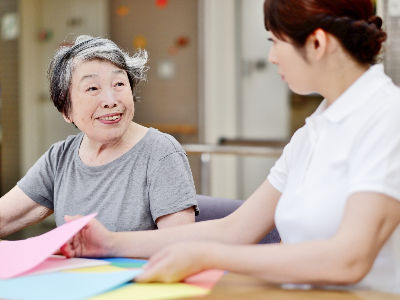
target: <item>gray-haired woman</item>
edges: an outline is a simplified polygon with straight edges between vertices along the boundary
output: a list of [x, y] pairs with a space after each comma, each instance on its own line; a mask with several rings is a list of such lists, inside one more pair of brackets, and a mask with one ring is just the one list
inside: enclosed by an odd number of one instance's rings
[[183, 149], [173, 137], [151, 128], [147, 128], [132, 121], [134, 114], [134, 95], [137, 84], [145, 78], [147, 57], [146, 52], [141, 51], [132, 56], [124, 52], [114, 43], [107, 39], [80, 35], [71, 46], [61, 47], [54, 56], [49, 69], [50, 93], [54, 104], [67, 122], [74, 124], [82, 132], [53, 145], [34, 165], [12, 190], [0, 199], [0, 238], [41, 220], [54, 212], [57, 225], [63, 224], [65, 215], [87, 214], [93, 212], [98, 212], [97, 218], [111, 231], [127, 231], [152, 229], [193, 222], [197, 210], [193, 180], [187, 158]]

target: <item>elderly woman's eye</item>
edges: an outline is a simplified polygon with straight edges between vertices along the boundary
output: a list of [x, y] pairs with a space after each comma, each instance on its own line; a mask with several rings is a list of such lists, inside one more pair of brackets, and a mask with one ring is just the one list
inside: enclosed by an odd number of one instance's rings
[[123, 86], [126, 84], [123, 82], [117, 82], [115, 86]]
[[86, 91], [96, 91], [97, 89], [97, 87], [93, 86], [89, 87], [88, 87]]

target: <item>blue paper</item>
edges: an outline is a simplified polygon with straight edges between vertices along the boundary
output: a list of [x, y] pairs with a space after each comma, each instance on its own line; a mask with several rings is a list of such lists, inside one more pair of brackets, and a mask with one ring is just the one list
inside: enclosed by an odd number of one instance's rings
[[145, 264], [147, 263], [147, 260], [138, 259], [124, 258], [118, 257], [116, 258], [103, 258], [100, 260], [104, 260], [108, 262], [112, 265], [123, 268], [140, 268]]
[[148, 261], [149, 260], [139, 259], [128, 258], [120, 257], [111, 257], [109, 258], [96, 258], [98, 259], [107, 261], [111, 263], [116, 262], [130, 262], [147, 263]]
[[52, 300], [56, 299], [59, 300], [82, 299], [94, 296], [100, 294], [120, 286], [136, 277], [142, 270], [123, 270], [125, 271], [99, 273], [61, 272], [38, 275], [19, 277], [6, 280], [0, 280], [0, 298], [30, 300]]

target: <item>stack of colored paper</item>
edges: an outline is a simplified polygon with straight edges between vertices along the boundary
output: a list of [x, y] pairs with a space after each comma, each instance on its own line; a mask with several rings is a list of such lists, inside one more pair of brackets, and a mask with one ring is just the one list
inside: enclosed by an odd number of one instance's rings
[[165, 299], [206, 295], [224, 272], [217, 270], [206, 271], [188, 278], [183, 283], [165, 284], [143, 284], [131, 282], [142, 270], [141, 268], [147, 261], [127, 258], [111, 258], [99, 259], [77, 258], [68, 259], [61, 256], [51, 255], [87, 224], [96, 215], [93, 214], [67, 223], [49, 232], [37, 237], [19, 241], [0, 241], [0, 298], [13, 299], [86, 299], [92, 297], [96, 299], [119, 299], [123, 298], [142, 299]]

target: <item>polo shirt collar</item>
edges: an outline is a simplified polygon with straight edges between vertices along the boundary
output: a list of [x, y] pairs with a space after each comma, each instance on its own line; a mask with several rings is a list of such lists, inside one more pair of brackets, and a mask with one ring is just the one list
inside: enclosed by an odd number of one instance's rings
[[389, 77], [384, 74], [383, 65], [380, 64], [372, 66], [362, 75], [341, 95], [328, 107], [326, 108], [328, 100], [324, 99], [312, 116], [313, 117], [320, 115], [332, 122], [339, 122], [347, 116], [353, 111], [367, 101], [379, 87], [391, 80]]

